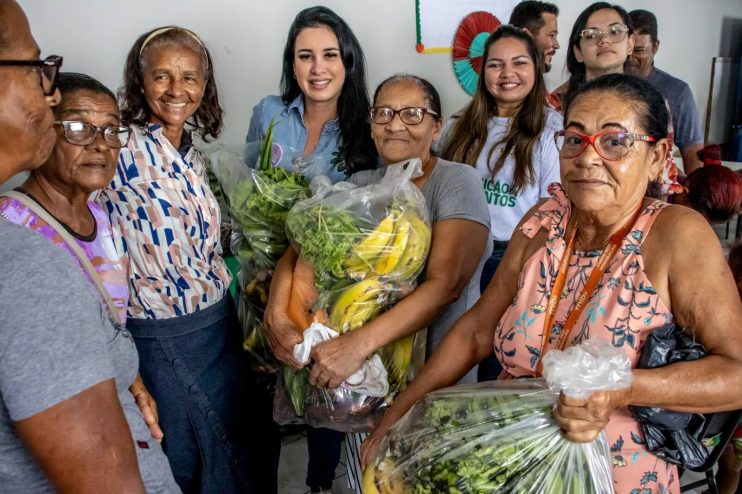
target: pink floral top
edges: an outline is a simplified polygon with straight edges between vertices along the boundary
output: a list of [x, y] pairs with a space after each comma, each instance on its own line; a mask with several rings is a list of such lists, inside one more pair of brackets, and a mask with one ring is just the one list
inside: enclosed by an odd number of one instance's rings
[[[102, 281], [117, 309], [121, 325], [125, 327], [128, 302], [128, 294], [126, 265], [125, 258], [119, 255], [115, 248], [108, 216], [100, 206], [90, 200], [87, 205], [96, 222], [96, 230], [91, 237], [84, 238], [70, 232], [89, 259]], [[90, 279], [77, 257], [60, 235], [43, 220], [21, 203], [13, 199], [2, 197], [0, 201], [0, 210], [7, 219], [13, 223], [27, 228], [43, 235], [56, 245], [66, 250], [79, 266], [86, 279]], [[107, 306], [101, 294], [99, 299], [107, 312]], [[93, 282], [89, 280], [94, 293], [99, 293]]]
[[[609, 264], [602, 278], [572, 330], [567, 345], [574, 345], [589, 337], [606, 339], [617, 347], [622, 348], [636, 366], [643, 344], [652, 330], [673, 321], [672, 313], [659, 296], [645, 275], [641, 247], [654, 221], [667, 204], [651, 199], [645, 206], [631, 231], [624, 239], [621, 247]], [[546, 306], [566, 245], [564, 234], [571, 212], [571, 204], [558, 183], [548, 187], [552, 196], [520, 230], [531, 239], [543, 227], [548, 233], [545, 245], [526, 261], [519, 278], [517, 295], [497, 326], [494, 341], [495, 353], [505, 369], [501, 378], [534, 376], [541, 349]], [[614, 467], [615, 493], [623, 494], [678, 493], [679, 489], [677, 468], [647, 452], [639, 425], [631, 416], [626, 407], [615, 411], [606, 429]], [[587, 252], [576, 251], [570, 261], [561, 302], [555, 315], [550, 344], [555, 346], [565, 321], [600, 255], [600, 250]]]

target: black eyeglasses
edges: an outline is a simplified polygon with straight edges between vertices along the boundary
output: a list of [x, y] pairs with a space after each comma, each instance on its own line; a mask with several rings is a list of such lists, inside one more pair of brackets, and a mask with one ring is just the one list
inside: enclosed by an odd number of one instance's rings
[[39, 76], [40, 84], [45, 95], [52, 96], [56, 89], [56, 82], [58, 73], [63, 61], [63, 57], [52, 55], [43, 60], [0, 60], [0, 66], [30, 66], [35, 68]]
[[369, 117], [371, 121], [376, 124], [386, 124], [392, 121], [395, 115], [399, 114], [401, 120], [404, 124], [411, 125], [419, 125], [423, 120], [426, 113], [436, 117], [440, 116], [435, 112], [423, 107], [408, 107], [397, 110], [391, 108], [378, 106], [369, 108]]
[[130, 127], [114, 125], [108, 126], [101, 128], [83, 121], [63, 120], [65, 121], [54, 121], [55, 124], [63, 126], [65, 139], [71, 144], [83, 146], [86, 146], [94, 142], [98, 133], [101, 133], [107, 145], [112, 148], [121, 148], [125, 147], [128, 141], [130, 133]]

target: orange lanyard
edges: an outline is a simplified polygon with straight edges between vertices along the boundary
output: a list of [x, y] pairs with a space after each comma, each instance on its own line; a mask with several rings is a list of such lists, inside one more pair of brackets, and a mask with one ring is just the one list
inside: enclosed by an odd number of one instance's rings
[[[569, 340], [569, 336], [576, 322], [582, 313], [595, 288], [602, 277], [608, 265], [619, 249], [624, 238], [631, 230], [642, 209], [643, 202], [623, 227], [613, 234], [594, 267], [572, 310], [568, 315], [557, 342], [556, 348], [563, 350]], [[559, 266], [559, 270], [550, 295], [545, 316], [541, 350], [536, 369], [539, 377], [542, 373], [542, 360], [548, 349], [552, 334], [553, 322], [565, 283], [570, 260], [573, 254], [577, 230], [576, 220], [572, 225], [568, 234], [568, 241]]]

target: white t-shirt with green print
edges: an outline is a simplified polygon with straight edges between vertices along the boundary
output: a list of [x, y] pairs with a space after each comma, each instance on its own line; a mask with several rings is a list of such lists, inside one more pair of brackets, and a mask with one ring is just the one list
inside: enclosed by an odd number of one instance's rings
[[[487, 159], [490, 150], [506, 133], [512, 119], [504, 117], [492, 117], [488, 123], [488, 138], [476, 163], [476, 167], [483, 184], [483, 190], [490, 214], [492, 239], [500, 241], [508, 241], [521, 218], [542, 198], [548, 197], [547, 188], [550, 183], [560, 181], [559, 168], [559, 158], [554, 139], [554, 132], [563, 128], [563, 116], [552, 109], [546, 108], [546, 124], [537, 144], [533, 150], [533, 162], [536, 175], [535, 182], [522, 188], [517, 196], [511, 193], [515, 163], [512, 153], [506, 160], [503, 166], [493, 178]], [[458, 116], [453, 116], [445, 124], [437, 147], [441, 148]], [[492, 155], [493, 165], [500, 155], [497, 148]]]

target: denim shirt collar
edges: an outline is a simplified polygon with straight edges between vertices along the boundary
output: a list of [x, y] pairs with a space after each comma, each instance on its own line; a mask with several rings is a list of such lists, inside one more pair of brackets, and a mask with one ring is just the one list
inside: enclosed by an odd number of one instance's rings
[[[303, 125], [304, 121], [304, 101], [303, 94], [300, 94], [287, 106], [283, 116], [287, 116], [289, 112], [294, 111], [298, 112]], [[323, 129], [323, 133], [328, 132], [336, 132], [340, 130], [339, 123], [339, 117], [334, 118], [336, 119], [328, 120], [325, 124]]]

